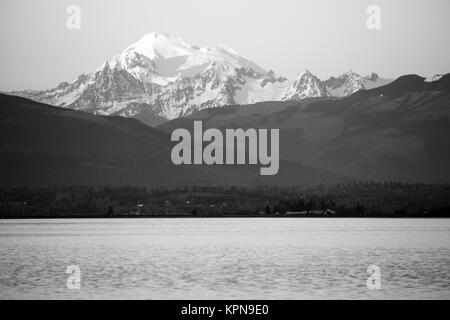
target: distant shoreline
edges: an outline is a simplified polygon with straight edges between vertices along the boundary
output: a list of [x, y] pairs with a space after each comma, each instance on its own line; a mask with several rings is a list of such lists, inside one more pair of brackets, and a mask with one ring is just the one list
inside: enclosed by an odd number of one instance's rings
[[303, 215], [285, 215], [282, 214], [278, 215], [233, 215], [211, 216], [198, 216], [176, 215], [128, 215], [106, 216], [102, 215], [80, 216], [73, 215], [63, 216], [10, 216], [0, 217], [0, 220], [23, 220], [40, 219], [44, 220], [57, 219], [74, 219], [72, 220], [81, 219], [181, 219], [205, 219], [212, 218], [216, 219], [225, 218], [223, 219], [232, 218], [249, 218], [262, 219], [266, 218], [287, 219], [301, 218], [310, 219], [339, 219], [358, 218], [362, 219], [373, 218], [377, 219], [381, 218], [398, 219], [412, 218], [423, 219], [435, 219], [450, 218], [450, 216], [430, 215], [385, 215], [347, 216], [339, 216], [323, 215], [319, 216]]
[[61, 187], [0, 189], [0, 219], [81, 218], [255, 218], [320, 218], [324, 217], [399, 218], [431, 218], [450, 217], [450, 185], [446, 184], [431, 185], [395, 183], [357, 182], [327, 186], [304, 187], [300, 186], [284, 187], [268, 186], [264, 187], [200, 186], [170, 188], [116, 187], [101, 186], [93, 187]]

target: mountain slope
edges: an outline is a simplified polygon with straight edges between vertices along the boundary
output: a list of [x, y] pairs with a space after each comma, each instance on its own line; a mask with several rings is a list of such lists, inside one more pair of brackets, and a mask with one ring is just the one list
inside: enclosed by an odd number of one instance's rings
[[448, 138], [450, 134], [450, 75], [446, 75], [434, 82], [426, 82], [420, 76], [410, 75], [399, 78], [386, 86], [358, 92], [344, 99], [310, 98], [299, 101], [261, 103], [243, 108], [230, 106], [226, 109], [210, 109], [197, 112], [186, 118], [173, 120], [160, 126], [162, 130], [170, 131], [178, 127], [188, 127], [193, 120], [202, 119], [205, 127], [230, 128], [280, 128], [280, 157], [285, 160], [298, 161], [314, 167], [325, 169], [358, 179], [387, 180], [394, 180], [416, 182], [450, 182], [450, 142]]
[[39, 102], [102, 115], [115, 115], [136, 118], [150, 125], [156, 125], [165, 121], [185, 116], [202, 109], [237, 104], [248, 104], [266, 101], [299, 100], [304, 98], [332, 96], [337, 97], [347, 96], [358, 90], [363, 90], [385, 84], [391, 80], [382, 79], [374, 74], [369, 77], [364, 77], [351, 72], [338, 77], [322, 81], [308, 72], [301, 75], [293, 81], [266, 70], [227, 46], [221, 45], [212, 48], [191, 46], [178, 37], [167, 34], [151, 33], [125, 49], [122, 53], [108, 60], [93, 73], [80, 76], [72, 82], [64, 82], [54, 89], [41, 92], [26, 91], [13, 93]]
[[0, 187], [39, 186], [109, 185], [168, 186], [203, 185], [244, 185], [267, 184], [285, 185], [294, 184], [308, 185], [322, 183], [330, 183], [345, 180], [343, 177], [324, 170], [315, 169], [295, 162], [286, 161], [280, 164], [279, 175], [268, 177], [259, 176], [259, 165], [219, 166], [176, 166], [172, 164], [170, 155], [172, 146], [169, 134], [147, 126], [133, 119], [92, 115], [84, 112], [49, 106], [18, 97], [0, 94]]

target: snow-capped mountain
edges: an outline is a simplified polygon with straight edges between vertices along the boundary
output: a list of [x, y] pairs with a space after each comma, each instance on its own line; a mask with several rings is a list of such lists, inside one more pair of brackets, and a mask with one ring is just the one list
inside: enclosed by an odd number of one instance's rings
[[357, 91], [362, 90], [372, 89], [378, 87], [386, 85], [393, 80], [380, 78], [376, 73], [373, 73], [369, 76], [362, 76], [350, 70], [336, 78], [335, 77], [331, 77], [323, 83], [325, 84], [326, 90], [328, 96], [339, 97], [343, 97], [348, 96], [352, 94]]
[[370, 76], [362, 76], [350, 70], [343, 74], [337, 77], [331, 77], [325, 81], [320, 80], [319, 78], [313, 75], [310, 71], [307, 70], [300, 75], [287, 90], [282, 100], [299, 100], [307, 98], [320, 97], [346, 97], [360, 90], [366, 90], [386, 85], [393, 80], [380, 78], [376, 73], [372, 73]]
[[426, 77], [426, 80], [424, 81], [431, 82], [437, 81], [439, 80], [444, 76], [446, 75], [444, 74], [434, 74], [436, 75]]
[[323, 82], [318, 78], [312, 74], [309, 70], [305, 70], [293, 83], [286, 91], [283, 100], [299, 100], [307, 98], [318, 97], [323, 97], [328, 96], [326, 89]]
[[152, 33], [145, 36], [118, 55], [107, 61], [93, 73], [80, 76], [71, 82], [63, 82], [56, 88], [42, 92], [24, 91], [15, 94], [53, 105], [87, 111], [96, 114], [135, 117], [151, 124], [188, 115], [197, 110], [234, 104], [250, 104], [263, 101], [298, 100], [311, 97], [340, 97], [347, 96], [359, 90], [368, 89], [387, 84], [390, 80], [380, 78], [375, 74], [365, 77], [350, 71], [336, 78], [332, 77], [326, 81], [322, 81], [307, 70], [292, 82], [271, 70], [267, 71], [250, 60], [224, 45], [212, 48], [192, 46], [175, 36], [166, 34]]

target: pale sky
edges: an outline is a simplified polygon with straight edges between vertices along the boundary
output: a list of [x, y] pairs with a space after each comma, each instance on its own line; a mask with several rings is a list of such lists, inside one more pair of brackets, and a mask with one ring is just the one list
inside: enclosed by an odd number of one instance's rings
[[[0, 0], [0, 36], [1, 40], [0, 79], [0, 91], [54, 88], [59, 82], [72, 80], [80, 74], [95, 71], [101, 64], [150, 32], [170, 33], [180, 37], [190, 44], [210, 47], [223, 43], [239, 52], [266, 69], [271, 69], [291, 79], [306, 68], [323, 79], [340, 74], [351, 68], [358, 73], [367, 74], [374, 71], [382, 76], [394, 78], [400, 75], [415, 73], [424, 76], [450, 72], [450, 0], [444, 0], [220, 0]], [[67, 15], [66, 10], [71, 3], [81, 7], [81, 30], [69, 30], [66, 26]], [[366, 8], [373, 4], [381, 7], [381, 30], [368, 30], [366, 26], [367, 15]]]

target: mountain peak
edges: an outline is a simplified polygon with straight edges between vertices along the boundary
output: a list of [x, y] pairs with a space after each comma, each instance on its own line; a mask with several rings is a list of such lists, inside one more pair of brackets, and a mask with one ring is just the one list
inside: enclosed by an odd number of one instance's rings
[[306, 78], [317, 78], [316, 76], [311, 73], [308, 69], [306, 69], [301, 73], [299, 73], [296, 79], [299, 80]]
[[360, 75], [351, 69], [349, 69], [341, 76], [349, 78], [357, 78], [361, 77]]
[[321, 80], [311, 73], [309, 70], [305, 69], [305, 71], [299, 75], [290, 88], [286, 92], [283, 100], [299, 100], [307, 98], [320, 97], [327, 95], [323, 84]]
[[373, 71], [369, 77], [369, 80], [372, 81], [377, 81], [375, 80], [379, 79], [379, 77], [377, 73], [374, 72]]
[[191, 53], [192, 47], [180, 38], [169, 34], [157, 33], [150, 33], [145, 35], [138, 41], [126, 49], [124, 52], [125, 53], [133, 52], [141, 54], [152, 60], [159, 58], [163, 58], [168, 59], [180, 56], [188, 55]]

